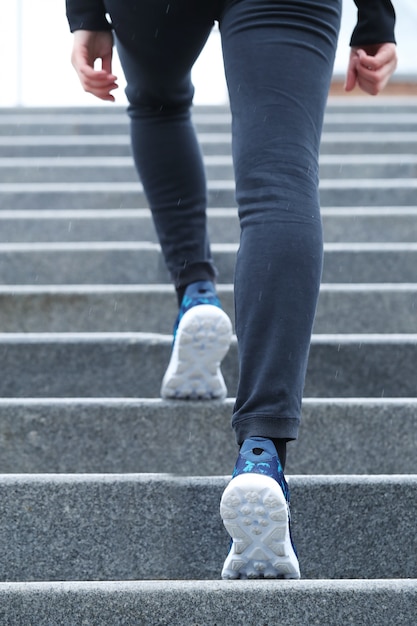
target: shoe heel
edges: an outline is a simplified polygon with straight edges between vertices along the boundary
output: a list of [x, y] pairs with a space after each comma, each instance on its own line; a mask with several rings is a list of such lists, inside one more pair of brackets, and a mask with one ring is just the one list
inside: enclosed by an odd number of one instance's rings
[[288, 506], [281, 488], [273, 478], [264, 475], [247, 473], [233, 478], [223, 493], [220, 506], [220, 513], [224, 524], [233, 541], [231, 548], [222, 570], [222, 578], [228, 579], [245, 578], [299, 578], [300, 574], [298, 560], [292, 545], [289, 528]]

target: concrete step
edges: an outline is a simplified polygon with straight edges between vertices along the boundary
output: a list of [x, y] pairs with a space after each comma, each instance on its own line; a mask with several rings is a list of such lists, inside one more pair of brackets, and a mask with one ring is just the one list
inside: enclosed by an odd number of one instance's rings
[[[0, 356], [3, 372], [0, 382], [0, 397], [159, 397], [160, 384], [169, 360], [172, 339], [171, 335], [139, 333], [66, 333], [24, 334], [0, 333]], [[417, 372], [415, 366], [417, 355], [417, 335], [338, 334], [313, 336], [305, 390], [305, 395], [313, 397], [415, 397], [417, 388]], [[237, 380], [237, 361], [236, 346], [234, 342], [223, 363], [223, 370], [230, 396], [235, 396]]]
[[[128, 133], [129, 119], [123, 107], [116, 107], [106, 111], [102, 108], [91, 110], [80, 108], [69, 110], [49, 109], [29, 110], [26, 107], [20, 111], [16, 109], [1, 109], [0, 114], [0, 135], [26, 135], [71, 134], [77, 135], [86, 134], [113, 134]], [[410, 132], [417, 129], [417, 105], [405, 106], [391, 102], [385, 111], [382, 105], [372, 106], [365, 104], [362, 108], [347, 106], [340, 108], [329, 103], [324, 120], [324, 129], [345, 132], [360, 131], [375, 132], [401, 130]], [[231, 117], [228, 107], [212, 107], [211, 110], [197, 105], [193, 111], [193, 120], [198, 130], [204, 132], [211, 129], [230, 132]]]
[[[292, 490], [292, 521], [304, 580], [285, 583], [263, 581], [234, 585], [217, 580], [229, 543], [218, 513], [219, 499], [234, 464], [236, 448], [230, 424], [237, 378], [237, 358], [235, 342], [223, 366], [230, 398], [217, 403], [165, 402], [159, 399], [159, 387], [171, 350], [171, 325], [176, 313], [175, 300], [156, 242], [146, 202], [132, 165], [126, 113], [119, 108], [0, 111], [0, 309], [2, 313], [0, 399], [0, 581], [0, 623], [13, 624], [165, 624], [276, 623], [282, 615], [286, 624], [413, 624], [417, 606], [416, 532], [415, 527], [417, 423], [416, 247], [417, 100], [330, 100], [321, 155], [321, 193], [326, 244], [325, 267], [307, 377], [301, 438], [289, 446], [287, 470]], [[228, 108], [200, 107], [194, 117], [202, 144], [209, 181], [209, 223], [213, 249], [220, 272], [220, 292], [226, 310], [233, 315], [232, 281], [238, 229], [235, 207]]]
[[[0, 136], [20, 136], [71, 135], [76, 136], [105, 134], [109, 136], [129, 133], [129, 123], [128, 116], [122, 113], [121, 115], [105, 116], [98, 115], [95, 121], [91, 115], [55, 116], [48, 120], [41, 115], [25, 118], [17, 116], [0, 116]], [[389, 113], [376, 115], [372, 113], [327, 113], [324, 122], [324, 132], [373, 132], [377, 133], [386, 132], [417, 132], [417, 116], [416, 108], [413, 112], [401, 114]], [[218, 133], [231, 131], [231, 116], [227, 113], [219, 113], [203, 114], [196, 112], [193, 116], [193, 121], [198, 133], [213, 132]]]
[[[417, 102], [417, 97], [409, 96], [387, 96], [381, 95], [376, 98], [372, 98], [357, 96], [339, 97], [330, 96], [327, 105], [327, 113], [342, 113], [347, 115], [351, 113], [372, 113], [385, 114], [390, 113], [403, 114], [416, 112]], [[125, 115], [125, 107], [113, 104], [109, 105], [103, 104], [90, 104], [86, 106], [68, 107], [63, 106], [39, 107], [26, 106], [23, 108], [5, 107], [0, 110], [4, 114], [21, 114], [25, 116], [29, 114], [44, 114], [49, 118], [57, 115], [90, 114], [95, 119], [97, 115]], [[199, 104], [193, 106], [193, 114], [216, 115], [229, 114], [229, 108], [227, 104], [221, 105]]]
[[[0, 183], [0, 205], [6, 210], [34, 210], [51, 209], [56, 210], [83, 209], [147, 208], [148, 204], [141, 183]], [[378, 179], [361, 178], [340, 180], [322, 179], [320, 186], [320, 196], [323, 207], [368, 206], [414, 206], [417, 188], [417, 180], [413, 178], [400, 178]], [[208, 204], [210, 208], [227, 207], [235, 207], [234, 182], [229, 180], [208, 180]]]
[[[2, 333], [43, 332], [137, 332], [166, 333], [170, 331], [177, 314], [177, 306], [173, 288], [170, 284], [130, 285], [50, 285], [43, 286], [21, 285], [0, 286], [0, 309], [2, 313]], [[314, 333], [414, 333], [416, 328], [417, 283], [332, 284], [326, 283], [321, 285], [321, 289], [314, 329]], [[234, 317], [233, 284], [218, 284], [218, 291], [224, 309], [233, 321]]]
[[375, 207], [354, 207], [322, 208], [322, 215], [325, 241], [331, 243], [355, 242], [359, 243], [363, 242], [373, 243], [384, 242], [388, 243], [403, 242], [415, 242], [417, 237], [417, 207], [400, 207], [396, 206], [388, 207], [373, 206]]
[[314, 327], [314, 333], [332, 333], [336, 332], [351, 333], [414, 333], [416, 328], [417, 288], [416, 283], [406, 284], [327, 284], [322, 283]]
[[[73, 242], [69, 243], [46, 243], [0, 244], [0, 285], [20, 284], [137, 284], [166, 283], [169, 278], [158, 244], [146, 242]], [[382, 283], [413, 283], [417, 281], [417, 243], [332, 243], [325, 246], [323, 281], [331, 283]], [[219, 274], [219, 282], [229, 283], [233, 281], [237, 244], [212, 244], [212, 251]]]
[[[159, 399], [64, 398], [24, 399], [0, 399], [0, 473], [157, 473], [161, 471], [178, 475], [230, 475], [235, 462], [237, 449], [231, 429], [234, 398], [219, 402], [166, 402]], [[303, 418], [301, 435], [298, 441], [289, 444], [287, 468], [288, 474], [413, 474], [416, 468], [417, 426], [417, 398], [339, 398], [322, 399], [305, 398], [303, 406]]]
[[[5, 582], [22, 581], [45, 581], [169, 579], [217, 579], [228, 548], [228, 536], [222, 525], [218, 510], [220, 496], [229, 479], [225, 477], [178, 477], [161, 474], [151, 474], [17, 475], [0, 475], [0, 498], [2, 509], [0, 556], [0, 580]], [[289, 476], [292, 493], [292, 518], [303, 578], [417, 578], [415, 518], [415, 503], [417, 496], [417, 475], [354, 476]]]
[[0, 618], [4, 624], [23, 624], [35, 626], [32, 616], [36, 615], [36, 626], [49, 626], [53, 615], [55, 625], [78, 626], [82, 623], [104, 626], [130, 626], [134, 625], [159, 626], [164, 623], [173, 626], [217, 625], [240, 626], [244, 624], [274, 624], [278, 619], [288, 626], [299, 626], [303, 624], [331, 624], [335, 626], [345, 626], [348, 622], [365, 626], [402, 626], [413, 623], [417, 606], [417, 580], [338, 580], [334, 581], [264, 581], [242, 581], [238, 583], [223, 581], [178, 581], [61, 583], [0, 583]]
[[[44, 209], [20, 211], [21, 210], [0, 210], [0, 243], [34, 243], [39, 242], [52, 243], [56, 242], [143, 241], [157, 242], [155, 231], [148, 209], [83, 210], [77, 209], [70, 211], [63, 210], [57, 211]], [[360, 242], [377, 243], [415, 242], [417, 237], [417, 207], [348, 207], [322, 208], [322, 215], [326, 243]], [[237, 213], [235, 209], [208, 209], [208, 226], [211, 241], [218, 243], [236, 243], [239, 239], [239, 227]]]
[[[0, 161], [2, 183], [14, 183], [97, 182], [136, 182], [138, 177], [131, 157], [59, 157], [8, 158], [2, 157]], [[331, 178], [411, 178], [417, 175], [417, 156], [412, 154], [390, 154], [352, 155], [337, 154], [333, 155], [322, 155], [320, 161], [320, 174], [322, 179]], [[234, 175], [231, 155], [217, 156], [205, 156], [206, 172], [208, 179], [233, 179]]]
[[[127, 133], [110, 135], [104, 134], [102, 129], [100, 134], [79, 135], [73, 134], [51, 135], [26, 135], [0, 136], [0, 157], [41, 157], [110, 156], [114, 157], [131, 155], [130, 141]], [[400, 153], [415, 154], [417, 143], [417, 132], [395, 131], [390, 130], [378, 133], [357, 131], [353, 132], [324, 132], [322, 137], [321, 154], [352, 154], [356, 155], [367, 154], [396, 154]], [[231, 136], [229, 130], [215, 133], [210, 132], [200, 132], [199, 136], [202, 152], [205, 156], [216, 155], [231, 155]]]
[[[416, 112], [417, 101], [416, 97], [401, 96], [397, 97], [386, 96], [382, 95], [377, 98], [357, 97], [331, 97], [328, 99], [327, 112], [343, 113], [347, 115], [352, 112], [357, 113], [379, 114], [394, 113], [400, 116], [403, 114]], [[205, 107], [204, 111], [208, 110]]]
[[[125, 209], [138, 208], [147, 208], [147, 201], [140, 183], [62, 183], [0, 183], [0, 205], [3, 210], [35, 210], [114, 209], [118, 207]], [[415, 206], [417, 180], [413, 178], [360, 179], [322, 179], [320, 185], [320, 194], [323, 207], [368, 206]], [[234, 182], [230, 180], [208, 180], [208, 206], [212, 208], [235, 207], [235, 193]]]

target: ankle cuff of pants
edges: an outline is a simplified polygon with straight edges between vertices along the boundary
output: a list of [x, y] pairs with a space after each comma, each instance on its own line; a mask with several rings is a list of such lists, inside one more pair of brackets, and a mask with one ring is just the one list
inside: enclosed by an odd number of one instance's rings
[[215, 282], [217, 275], [216, 268], [209, 262], [197, 262], [195, 263], [191, 263], [183, 268], [172, 273], [171, 277], [174, 283], [176, 289], [180, 289], [194, 282], [201, 281], [210, 281]]
[[265, 437], [271, 439], [283, 439], [292, 440], [297, 439], [300, 422], [300, 418], [296, 417], [286, 417], [259, 415], [252, 415], [238, 420], [232, 419], [232, 425], [235, 431], [237, 443], [241, 445], [245, 439], [255, 436]]

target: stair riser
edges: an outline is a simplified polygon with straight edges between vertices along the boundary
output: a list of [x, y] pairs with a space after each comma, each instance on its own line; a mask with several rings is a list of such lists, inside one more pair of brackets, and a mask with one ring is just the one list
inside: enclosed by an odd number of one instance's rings
[[[64, 249], [46, 250], [41, 248], [37, 250], [25, 250], [9, 246], [0, 251], [0, 283], [4, 285], [18, 284], [22, 285], [99, 284], [135, 284], [166, 283], [170, 280], [162, 258], [158, 250], [149, 246], [122, 245], [110, 245], [108, 249], [91, 249], [74, 245], [73, 249]], [[374, 283], [389, 282], [414, 283], [417, 279], [417, 248], [404, 246], [392, 250], [381, 247], [381, 249], [363, 250], [354, 247], [343, 250], [325, 249], [323, 276], [323, 283]], [[221, 282], [226, 283], [233, 283], [235, 264], [235, 251], [234, 246], [228, 251], [213, 245], [213, 254]]]
[[[380, 95], [377, 99], [364, 97], [354, 97], [342, 98], [338, 96], [329, 98], [326, 110], [327, 114], [341, 115], [345, 116], [350, 114], [371, 116], [387, 114], [393, 116], [400, 114], [415, 115], [417, 99], [407, 95], [395, 97]], [[2, 108], [2, 112], [5, 116], [16, 115], [31, 116], [36, 115], [37, 119], [40, 114], [45, 116], [49, 120], [54, 116], [68, 115], [73, 116], [92, 116], [95, 121], [100, 117], [100, 123], [107, 123], [115, 116], [119, 119], [126, 114], [126, 106], [113, 104], [109, 106], [98, 104], [94, 105], [71, 107], [52, 106], [42, 108], [27, 106], [23, 108], [7, 107]], [[193, 116], [202, 119], [209, 117], [230, 115], [230, 109], [227, 104], [222, 105], [198, 104], [192, 108]]]
[[[90, 120], [91, 116], [75, 115], [69, 117], [57, 115], [45, 122], [41, 115], [33, 116], [12, 115], [8, 116], [0, 113], [0, 137], [32, 136], [65, 135], [81, 136], [86, 135], [120, 135], [129, 133], [129, 127], [128, 116], [123, 113], [103, 116], [102, 115], [96, 120]], [[324, 132], [340, 133], [359, 132], [371, 133], [398, 132], [417, 133], [417, 117], [415, 113], [401, 118], [394, 114], [384, 120], [378, 116], [359, 116], [349, 111], [349, 113], [341, 114], [327, 113], [324, 120]], [[231, 129], [231, 114], [219, 114], [206, 117], [197, 113], [194, 117], [194, 123], [198, 133], [229, 133]]]
[[[228, 548], [228, 539], [218, 512], [220, 496], [228, 480], [221, 478], [178, 478], [134, 475], [98, 477], [85, 475], [78, 477], [1, 477], [0, 482], [0, 500], [3, 506], [0, 553], [0, 577], [3, 581], [66, 580], [193, 579], [217, 579]], [[305, 578], [417, 578], [415, 520], [415, 503], [417, 495], [417, 476], [377, 478], [291, 478], [293, 527], [300, 558], [301, 569]]]
[[[0, 382], [0, 397], [159, 397], [160, 384], [169, 360], [171, 337], [149, 336], [145, 338], [127, 334], [126, 338], [68, 338], [64, 337], [46, 340], [42, 338], [27, 339], [24, 335], [8, 338], [4, 334], [0, 344], [0, 356], [3, 372]], [[345, 341], [342, 336], [331, 339], [313, 338], [305, 390], [306, 397], [415, 397], [417, 388], [417, 342], [415, 338], [369, 340], [359, 335], [353, 339]], [[236, 345], [233, 344], [222, 366], [230, 397], [236, 395], [237, 377], [237, 362]]]
[[[127, 157], [131, 156], [131, 150], [129, 136], [115, 136], [115, 141], [99, 142], [95, 145], [88, 145], [87, 141], [81, 136], [78, 141], [68, 142], [64, 135], [62, 142], [56, 141], [48, 141], [48, 137], [40, 137], [38, 142], [26, 141], [23, 137], [16, 141], [14, 137], [0, 139], [0, 158], [27, 157], [89, 157], [118, 156]], [[345, 139], [347, 134], [341, 133], [335, 137], [331, 134], [327, 136], [323, 135], [321, 146], [321, 155], [351, 154], [355, 155], [372, 154], [417, 154], [417, 139], [414, 139], [415, 132], [411, 138], [407, 133], [399, 133], [395, 139], [384, 138], [384, 142], [374, 138], [367, 140], [360, 138], [354, 141]], [[213, 137], [209, 143], [203, 139], [201, 143], [202, 153], [207, 156], [231, 154], [231, 141], [227, 134], [223, 133], [222, 142]]]
[[[102, 183], [115, 182], [137, 182], [138, 177], [133, 165], [129, 167], [100, 166], [84, 168], [81, 163], [78, 167], [39, 167], [35, 162], [33, 167], [1, 167], [2, 177], [2, 183], [49, 183], [64, 182], [68, 183], [81, 182], [93, 182]], [[417, 164], [413, 163], [397, 164], [388, 163], [383, 165], [375, 164], [346, 164], [338, 161], [337, 155], [335, 155], [333, 164], [323, 164], [320, 168], [320, 174], [323, 179], [336, 178], [340, 179], [361, 178], [373, 178], [377, 179], [390, 178], [415, 178], [417, 174]], [[232, 165], [206, 165], [206, 172], [208, 179], [217, 180], [228, 180], [233, 179], [234, 174]]]
[[[138, 210], [138, 215], [134, 217], [126, 217], [121, 213], [120, 217], [109, 217], [106, 211], [99, 211], [96, 217], [89, 218], [75, 210], [69, 217], [65, 215], [45, 218], [33, 211], [33, 218], [22, 217], [17, 213], [16, 217], [0, 215], [0, 243], [22, 242], [72, 242], [117, 241], [157, 241], [154, 227], [149, 215], [143, 215], [143, 210]], [[400, 207], [393, 211], [393, 215], [385, 215], [375, 207], [373, 215], [356, 215], [352, 209], [350, 215], [338, 215], [331, 209], [332, 215], [326, 214], [326, 209], [322, 210], [325, 242], [406, 242], [415, 243], [417, 228], [417, 213], [402, 213]], [[233, 243], [239, 240], [240, 232], [236, 209], [222, 209], [221, 216], [209, 212], [208, 225], [210, 240], [217, 243]]]
[[[55, 249], [32, 249], [5, 245], [0, 251], [0, 284], [6, 285], [19, 284], [23, 285], [102, 284], [148, 284], [169, 282], [169, 276], [161, 255], [156, 246], [143, 245], [134, 243], [123, 249], [122, 245], [97, 246], [89, 248], [87, 244], [79, 247], [75, 244], [72, 248], [57, 245]], [[389, 249], [383, 247], [367, 250], [353, 246], [340, 250], [329, 247], [325, 249], [323, 276], [323, 282], [330, 283], [414, 283], [417, 279], [417, 248], [406, 245]], [[214, 245], [213, 254], [219, 273], [219, 278], [222, 283], [233, 283], [235, 264], [235, 246], [224, 248]]]
[[[178, 311], [173, 289], [168, 285], [159, 291], [152, 288], [128, 292], [113, 290], [104, 291], [99, 288], [81, 291], [76, 288], [68, 293], [54, 292], [53, 288], [39, 292], [20, 293], [11, 285], [8, 292], [0, 292], [1, 332], [140, 332], [169, 333]], [[360, 289], [349, 291], [341, 289], [328, 290], [332, 285], [322, 286], [314, 328], [314, 333], [414, 333], [416, 329], [417, 291], [411, 286], [400, 291], [385, 289]], [[223, 307], [233, 322], [234, 315], [233, 290], [219, 287], [219, 293]]]
[[[85, 400], [0, 401], [0, 473], [129, 473], [164, 472], [183, 475], [230, 475], [236, 459], [237, 448], [231, 428], [233, 398], [222, 403], [173, 402], [134, 400]], [[414, 473], [417, 442], [417, 401], [312, 400], [305, 399], [303, 409], [303, 417], [299, 441], [289, 444], [286, 469], [289, 474], [399, 474]], [[390, 441], [389, 454], [384, 453]]]
[[28, 584], [24, 585], [6, 584], [0, 585], [0, 619], [5, 625], [20, 624], [35, 626], [95, 624], [102, 626], [160, 626], [165, 623], [174, 626], [195, 626], [199, 624], [214, 626], [226, 623], [230, 626], [242, 626], [242, 618], [245, 624], [273, 624], [282, 622], [289, 626], [312, 624], [330, 624], [334, 626], [344, 626], [349, 623], [365, 626], [402, 626], [414, 623], [417, 603], [417, 581], [311, 581], [263, 581], [157, 582], [144, 582]]
[[[117, 209], [147, 208], [148, 204], [139, 184], [129, 183], [120, 183], [121, 190], [116, 190], [116, 183], [108, 189], [101, 189], [99, 182], [96, 189], [90, 191], [74, 188], [69, 188], [62, 182], [62, 190], [37, 190], [31, 185], [26, 192], [23, 187], [18, 191], [14, 185], [11, 191], [6, 185], [0, 187], [0, 201], [2, 210], [36, 210], [49, 209], [58, 210], [93, 209]], [[376, 181], [371, 180], [368, 185], [360, 188], [328, 188], [324, 182], [320, 191], [321, 203], [322, 207], [369, 206], [415, 206], [417, 188], [411, 179], [411, 186], [405, 186], [388, 187], [384, 184], [379, 187]], [[236, 207], [234, 188], [224, 189], [217, 188], [213, 185], [208, 192], [208, 207]], [[122, 188], [128, 184], [127, 190]]]

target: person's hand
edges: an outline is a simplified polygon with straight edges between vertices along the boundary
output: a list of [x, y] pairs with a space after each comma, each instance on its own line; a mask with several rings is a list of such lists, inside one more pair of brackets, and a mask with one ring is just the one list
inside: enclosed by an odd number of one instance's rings
[[346, 79], [345, 88], [347, 92], [352, 91], [357, 84], [362, 90], [371, 95], [377, 95], [385, 87], [397, 66], [397, 58], [396, 45], [393, 43], [383, 43], [351, 49]]
[[[111, 92], [119, 87], [116, 83], [117, 77], [112, 74], [113, 36], [111, 31], [95, 31], [79, 30], [74, 33], [71, 61], [76, 71], [82, 86], [84, 90], [103, 100], [114, 101], [115, 99]], [[94, 69], [94, 64], [97, 59], [101, 60], [101, 69]]]

